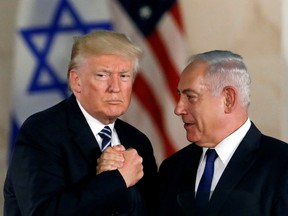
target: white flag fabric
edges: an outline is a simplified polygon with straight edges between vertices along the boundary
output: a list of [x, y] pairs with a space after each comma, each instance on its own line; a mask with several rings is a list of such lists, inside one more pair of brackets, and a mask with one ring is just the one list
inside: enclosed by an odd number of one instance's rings
[[19, 128], [26, 118], [32, 114], [49, 107], [69, 96], [66, 77], [73, 37], [80, 34], [84, 34], [97, 29], [113, 29], [124, 33], [144, 49], [145, 55], [141, 70], [136, 78], [134, 88], [134, 95], [129, 110], [122, 118], [147, 134], [153, 145], [157, 163], [160, 164], [162, 160], [187, 144], [185, 132], [180, 118], [176, 116], [173, 112], [177, 99], [176, 90], [180, 72], [183, 68], [187, 59], [185, 36], [182, 24], [180, 10], [176, 0], [156, 0], [148, 2], [139, 0], [42, 0], [21, 0], [18, 7], [15, 46], [15, 52], [11, 120], [11, 148], [9, 152], [13, 151], [13, 143]]

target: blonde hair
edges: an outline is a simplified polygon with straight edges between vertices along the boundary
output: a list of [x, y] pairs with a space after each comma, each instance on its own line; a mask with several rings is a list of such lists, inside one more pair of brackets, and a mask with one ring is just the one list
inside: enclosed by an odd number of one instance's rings
[[82, 36], [74, 37], [74, 43], [72, 48], [71, 55], [67, 76], [69, 81], [69, 76], [71, 69], [74, 69], [78, 67], [81, 60], [80, 59], [88, 55], [102, 55], [109, 54], [123, 56], [129, 58], [133, 61], [133, 74], [134, 78], [140, 66], [140, 61], [143, 56], [143, 52], [141, 48], [135, 44], [124, 34], [112, 31], [104, 30], [98, 30]]

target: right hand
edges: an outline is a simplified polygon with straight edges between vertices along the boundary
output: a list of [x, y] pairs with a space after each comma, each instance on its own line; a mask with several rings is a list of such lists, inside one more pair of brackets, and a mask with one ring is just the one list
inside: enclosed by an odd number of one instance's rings
[[122, 153], [124, 157], [124, 162], [123, 166], [118, 168], [119, 171], [124, 179], [127, 186], [128, 187], [130, 187], [134, 185], [144, 176], [143, 167], [142, 163], [143, 161], [142, 157], [138, 155], [137, 151], [134, 149], [130, 148], [123, 152]]

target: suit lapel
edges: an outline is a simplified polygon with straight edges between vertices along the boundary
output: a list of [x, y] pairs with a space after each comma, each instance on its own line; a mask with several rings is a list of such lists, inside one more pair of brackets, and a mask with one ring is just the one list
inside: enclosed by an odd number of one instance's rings
[[[117, 133], [118, 137], [120, 141], [120, 144], [124, 146], [126, 149], [130, 147], [129, 145], [130, 141], [129, 143], [129, 137], [131, 136], [125, 136], [124, 134], [128, 132], [129, 133], [127, 130], [127, 127], [125, 130], [125, 124], [122, 124], [122, 121], [119, 119], [117, 119], [114, 126]], [[133, 136], [133, 134], [130, 135]]]
[[[127, 149], [131, 147], [137, 149], [137, 146], [136, 148], [135, 144], [138, 145], [137, 143], [134, 143], [134, 139], [136, 135], [137, 134], [131, 133], [131, 132], [127, 124], [120, 119], [117, 119], [114, 126], [120, 141], [121, 146], [122, 145]], [[129, 134], [128, 136], [126, 135]]]
[[[190, 153], [184, 158], [189, 158], [192, 160], [187, 163], [187, 162], [182, 166], [188, 166], [183, 170], [188, 170], [188, 173], [191, 175], [187, 182], [184, 183], [192, 186], [192, 191], [194, 195], [195, 193], [195, 185], [197, 172], [200, 160], [202, 153], [202, 148], [193, 143], [188, 146], [191, 150], [189, 151]], [[190, 156], [193, 155], [192, 157]]]
[[230, 194], [232, 193], [236, 186], [250, 168], [254, 163], [256, 156], [257, 149], [259, 148], [261, 134], [259, 130], [255, 126], [252, 122], [251, 127], [238, 147], [235, 152], [224, 171], [214, 191], [210, 201], [211, 206], [211, 212], [218, 213], [227, 199], [228, 199]]
[[188, 216], [190, 214], [189, 213], [193, 212], [193, 205], [191, 205], [191, 204], [195, 197], [195, 183], [196, 179], [197, 171], [199, 164], [200, 158], [202, 154], [202, 148], [193, 143], [188, 146], [187, 145], [188, 150], [183, 151], [181, 158], [185, 158], [185, 160], [180, 160], [184, 163], [178, 164], [177, 167], [181, 167], [178, 172], [181, 171], [186, 171], [184, 172], [178, 173], [179, 177], [180, 180], [181, 178], [181, 183], [179, 183], [180, 190], [181, 192], [177, 196], [177, 201], [178, 203], [181, 207], [183, 211], [187, 213]]
[[74, 95], [73, 95], [68, 99], [67, 108], [66, 107], [67, 111], [68, 126], [71, 130], [73, 132], [73, 136], [72, 138], [78, 147], [80, 151], [83, 155], [88, 161], [91, 165], [95, 165], [97, 158], [100, 156], [101, 152], [96, 140], [88, 124], [77, 103]]

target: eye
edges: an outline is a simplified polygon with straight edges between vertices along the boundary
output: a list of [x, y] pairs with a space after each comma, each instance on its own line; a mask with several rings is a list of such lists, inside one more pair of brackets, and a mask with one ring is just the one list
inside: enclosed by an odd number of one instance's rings
[[186, 95], [188, 100], [192, 102], [197, 101], [198, 97], [195, 95], [190, 95], [188, 94]]
[[108, 79], [110, 74], [107, 72], [98, 72], [95, 74], [97, 79], [101, 80], [105, 80]]
[[125, 72], [126, 73], [121, 73], [120, 76], [121, 80], [126, 81], [131, 80], [131, 76], [132, 78], [131, 73]]

